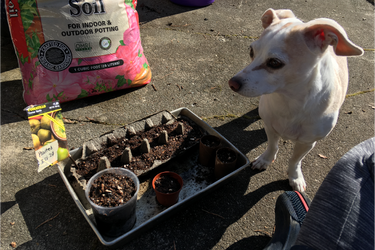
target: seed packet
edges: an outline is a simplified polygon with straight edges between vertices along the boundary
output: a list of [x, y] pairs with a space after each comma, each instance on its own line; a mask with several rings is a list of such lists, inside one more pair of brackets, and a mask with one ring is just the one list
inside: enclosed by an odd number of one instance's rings
[[55, 164], [60, 161], [64, 160], [69, 157], [69, 152], [63, 119], [59, 102], [53, 102], [40, 105], [27, 107], [26, 109], [28, 116], [33, 144], [38, 162], [38, 172], [39, 172], [46, 168]]
[[141, 44], [138, 14], [136, 10], [136, 0], [14, 0], [6, 0], [5, 4], [10, 32], [21, 71], [23, 80], [23, 96], [26, 103], [30, 105], [56, 101], [64, 102], [117, 90], [145, 85], [151, 81], [151, 71]]

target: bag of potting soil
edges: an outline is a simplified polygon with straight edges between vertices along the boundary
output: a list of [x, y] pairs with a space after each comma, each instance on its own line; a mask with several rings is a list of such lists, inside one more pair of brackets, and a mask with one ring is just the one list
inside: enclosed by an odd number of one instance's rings
[[6, 0], [6, 10], [10, 31], [22, 74], [24, 91], [23, 96], [25, 101], [28, 105], [37, 104], [59, 100], [63, 102], [116, 90], [139, 86], [149, 83], [151, 79], [151, 72], [141, 44], [140, 37], [138, 15], [136, 11], [136, 0]]

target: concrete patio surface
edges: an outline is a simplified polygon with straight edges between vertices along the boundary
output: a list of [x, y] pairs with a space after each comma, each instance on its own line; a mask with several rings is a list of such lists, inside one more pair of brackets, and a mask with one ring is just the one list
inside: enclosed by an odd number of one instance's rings
[[[344, 27], [350, 39], [366, 51], [362, 57], [348, 58], [350, 79], [347, 98], [341, 109], [338, 123], [330, 135], [319, 142], [303, 161], [303, 171], [307, 184], [307, 196], [313, 198], [324, 178], [338, 159], [354, 146], [374, 135], [374, 2], [364, 0], [343, 0], [339, 1], [311, 0], [256, 1], [250, 0], [217, 0], [211, 5], [200, 8], [183, 7], [166, 0], [139, 0], [137, 9], [139, 13], [142, 44], [153, 74], [151, 83], [142, 88], [115, 92], [61, 104], [64, 117], [77, 123], [66, 124], [69, 147], [76, 148], [89, 139], [159, 111], [187, 107], [223, 135], [252, 161], [265, 150], [267, 139], [257, 109], [259, 98], [246, 98], [235, 93], [229, 88], [227, 82], [233, 75], [249, 63], [249, 46], [262, 32], [260, 17], [267, 8], [291, 9], [297, 17], [305, 21], [323, 17], [334, 19]], [[6, 26], [2, 26], [1, 49], [1, 250], [15, 249], [10, 244], [16, 242], [16, 249], [56, 250], [77, 249], [107, 249], [100, 242], [74, 203], [55, 166], [38, 173], [35, 152], [30, 149], [32, 142], [23, 99], [21, 77], [14, 51]], [[161, 222], [141, 236], [118, 249], [154, 249], [159, 250], [178, 249], [261, 249], [269, 242], [274, 226], [274, 210], [277, 197], [286, 190], [291, 190], [287, 180], [287, 163], [292, 151], [292, 142], [281, 141], [277, 160], [265, 171], [257, 171], [247, 168], [229, 183], [168, 219]]]

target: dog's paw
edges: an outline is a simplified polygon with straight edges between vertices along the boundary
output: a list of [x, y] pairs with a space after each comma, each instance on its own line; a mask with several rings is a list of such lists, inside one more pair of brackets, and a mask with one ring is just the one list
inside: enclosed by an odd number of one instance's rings
[[269, 161], [268, 160], [264, 160], [263, 155], [262, 155], [258, 157], [252, 162], [252, 164], [251, 168], [254, 169], [262, 170], [266, 170], [269, 165], [273, 162], [273, 160]]
[[300, 192], [304, 192], [306, 189], [306, 185], [305, 181], [303, 177], [298, 177], [300, 178], [289, 178], [289, 182], [290, 186], [294, 189], [293, 190]]
[[293, 170], [288, 170], [288, 174], [289, 182], [290, 186], [296, 191], [301, 192], [305, 191], [306, 187], [306, 185], [304, 177], [299, 164], [298, 166], [291, 168]]

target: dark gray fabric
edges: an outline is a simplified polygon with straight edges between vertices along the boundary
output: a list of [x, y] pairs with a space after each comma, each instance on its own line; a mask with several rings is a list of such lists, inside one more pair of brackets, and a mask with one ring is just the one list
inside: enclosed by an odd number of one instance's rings
[[[310, 209], [307, 214], [295, 244], [309, 247], [315, 249], [374, 249], [374, 166], [375, 136], [356, 146], [344, 155], [331, 170], [323, 182], [312, 202]], [[297, 246], [291, 249], [300, 249]]]
[[316, 249], [306, 246], [302, 245], [295, 245], [290, 249], [293, 250], [316, 250]]

